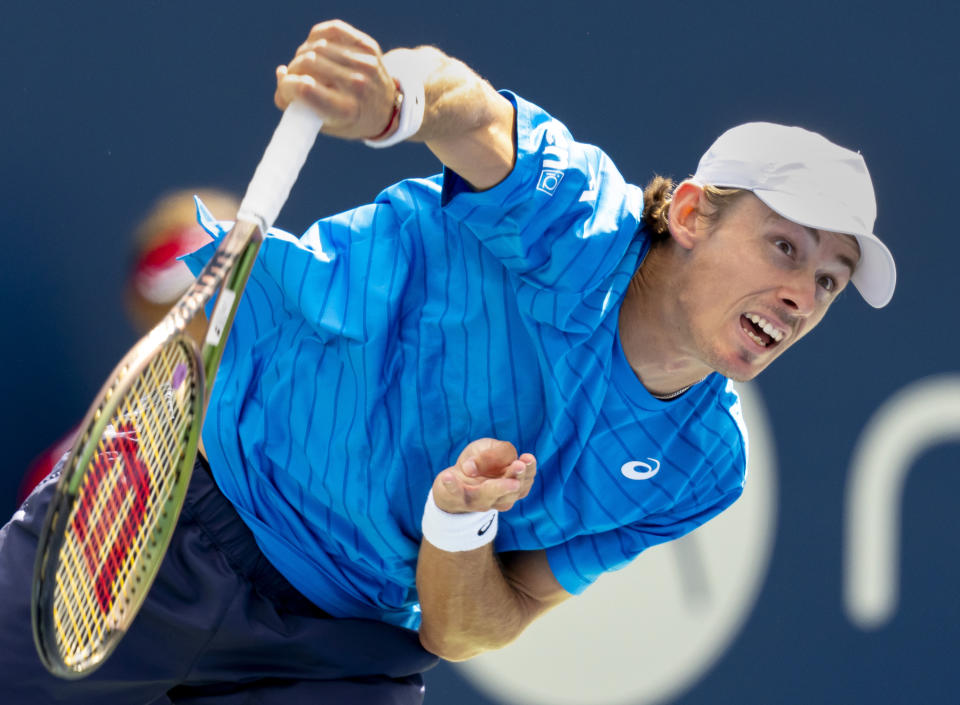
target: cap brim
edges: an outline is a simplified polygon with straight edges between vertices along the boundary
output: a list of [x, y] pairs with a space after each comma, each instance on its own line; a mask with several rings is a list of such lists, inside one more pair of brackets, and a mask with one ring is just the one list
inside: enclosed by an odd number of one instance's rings
[[881, 308], [887, 305], [892, 298], [896, 284], [896, 269], [894, 260], [889, 250], [873, 233], [864, 235], [854, 234], [861, 246], [861, 259], [855, 271], [851, 280], [854, 285], [868, 304], [875, 308]]

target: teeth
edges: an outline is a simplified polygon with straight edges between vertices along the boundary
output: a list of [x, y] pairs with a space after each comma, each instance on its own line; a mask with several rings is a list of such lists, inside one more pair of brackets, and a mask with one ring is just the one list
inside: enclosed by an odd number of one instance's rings
[[750, 313], [745, 316], [761, 329], [775, 341], [778, 342], [784, 337], [784, 332], [775, 327], [770, 322], [756, 314]]
[[761, 326], [765, 333], [771, 336], [775, 341], [779, 341], [782, 337], [782, 333], [770, 324], [766, 323]]

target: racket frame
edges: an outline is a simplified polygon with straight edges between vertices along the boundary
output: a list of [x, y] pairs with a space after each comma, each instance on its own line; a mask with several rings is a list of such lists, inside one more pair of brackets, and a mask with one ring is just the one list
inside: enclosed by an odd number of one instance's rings
[[[154, 560], [154, 556], [163, 554], [170, 540], [186, 493], [199, 439], [197, 424], [191, 423], [185, 448], [174, 472], [172, 487], [146, 540], [147, 548], [136, 558], [126, 577], [124, 592], [117, 594], [115, 599], [124, 601], [118, 622], [106, 629], [97, 646], [67, 661], [58, 645], [55, 609], [56, 577], [60, 560], [60, 552], [66, 540], [66, 527], [80, 492], [80, 487], [107, 427], [125, 394], [158, 352], [149, 335], [129, 353], [114, 370], [97, 398], [105, 401], [90, 410], [62, 469], [39, 541], [34, 570], [31, 613], [34, 640], [40, 659], [51, 673], [65, 679], [76, 679], [93, 671], [110, 655], [130, 625], [156, 576], [161, 560]], [[195, 419], [202, 411], [204, 374], [195, 343], [184, 335], [180, 334], [162, 344], [179, 344], [186, 349], [198, 390], [194, 395], [192, 412]]]
[[[286, 108], [242, 200], [235, 225], [221, 240], [212, 257], [189, 290], [158, 325], [128, 353], [112, 373], [82, 425], [50, 505], [38, 545], [31, 598], [31, 618], [34, 640], [42, 662], [53, 674], [72, 680], [89, 674], [106, 660], [134, 619], [158, 571], [177, 522], [194, 464], [204, 417], [214, 379], [237, 308], [262, 240], [282, 208], [322, 125], [322, 119], [303, 102], [296, 101]], [[134, 560], [141, 586], [125, 608], [129, 613], [92, 654], [85, 654], [83, 660], [67, 664], [57, 647], [54, 617], [55, 577], [65, 533], [79, 490], [100, 440], [120, 402], [155, 355], [173, 340], [187, 347], [198, 387], [193, 403], [195, 412], [177, 469], [174, 488], [165, 502], [167, 514], [150, 529], [150, 550]], [[216, 295], [216, 300], [203, 346], [198, 345], [184, 334], [187, 323]], [[137, 566], [144, 559], [148, 565]]]
[[[239, 220], [222, 239], [211, 259], [197, 277], [195, 282], [159, 324], [140, 341], [115, 368], [96, 398], [101, 402], [89, 410], [64, 466], [41, 533], [34, 569], [32, 600], [32, 622], [34, 640], [41, 660], [51, 673], [65, 679], [77, 679], [88, 675], [107, 659], [128, 629], [154, 581], [178, 520], [196, 458], [203, 419], [215, 376], [241, 296], [263, 238], [260, 226]], [[107, 629], [91, 652], [77, 655], [68, 663], [58, 646], [54, 606], [57, 570], [69, 520], [88, 467], [117, 408], [140, 375], [160, 351], [171, 344], [184, 346], [197, 387], [186, 444], [177, 463], [172, 487], [159, 514], [159, 519], [149, 531], [148, 546], [135, 560], [124, 583], [124, 590], [115, 597], [124, 600], [121, 619]], [[212, 338], [209, 328], [202, 350], [184, 332], [188, 324], [216, 294], [216, 304], [230, 300], [221, 329]]]

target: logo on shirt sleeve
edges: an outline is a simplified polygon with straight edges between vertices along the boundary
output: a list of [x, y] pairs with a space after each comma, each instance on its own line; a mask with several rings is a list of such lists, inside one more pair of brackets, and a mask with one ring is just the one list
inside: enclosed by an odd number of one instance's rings
[[542, 170], [537, 185], [537, 190], [553, 196], [564, 176], [563, 170], [567, 168], [569, 157], [567, 147], [567, 141], [562, 131], [552, 124], [548, 124], [544, 129], [544, 138], [546, 145], [543, 150]]
[[564, 174], [560, 171], [549, 169], [542, 169], [537, 187], [537, 190], [552, 196], [555, 192], [563, 178]]

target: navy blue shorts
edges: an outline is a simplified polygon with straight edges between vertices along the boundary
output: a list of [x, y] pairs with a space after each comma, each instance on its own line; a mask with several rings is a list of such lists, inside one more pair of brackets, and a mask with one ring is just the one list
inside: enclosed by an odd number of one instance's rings
[[421, 647], [416, 632], [375, 621], [330, 618], [288, 583], [260, 552], [253, 536], [215, 484], [205, 465], [198, 461], [171, 546], [140, 613], [113, 655], [90, 676], [73, 682], [50, 676], [35, 653], [29, 616], [31, 579], [38, 537], [58, 471], [38, 486], [0, 533], [0, 700], [7, 705], [38, 705], [57, 702], [66, 705], [122, 705], [282, 703], [286, 705], [340, 703], [415, 705], [423, 701], [423, 682], [420, 674], [438, 661]]

